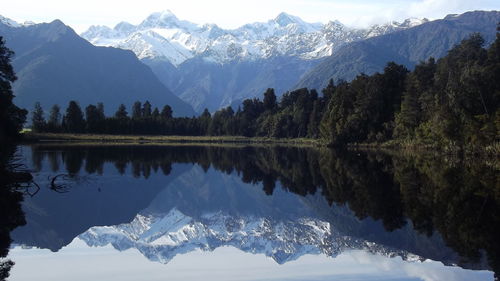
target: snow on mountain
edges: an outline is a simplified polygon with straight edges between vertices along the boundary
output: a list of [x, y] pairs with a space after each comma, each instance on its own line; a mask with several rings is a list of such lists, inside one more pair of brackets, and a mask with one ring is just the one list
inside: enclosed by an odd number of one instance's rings
[[374, 25], [369, 29], [365, 31], [364, 36], [366, 38], [368, 38], [382, 35], [397, 31], [398, 30], [410, 28], [428, 22], [429, 20], [425, 18], [424, 19], [410, 18], [402, 22], [393, 21], [393, 22], [381, 25]]
[[150, 260], [165, 263], [171, 261], [176, 255], [190, 252], [195, 250], [210, 251], [222, 246], [232, 246], [246, 252], [263, 254], [274, 259], [279, 264], [294, 260], [306, 254], [325, 254], [329, 256], [335, 256], [347, 249], [362, 249], [374, 253], [380, 253], [391, 257], [397, 255], [406, 260], [421, 260], [418, 256], [402, 251], [393, 251], [373, 243], [341, 235], [330, 223], [312, 218], [303, 218], [293, 221], [276, 221], [270, 218], [252, 217], [233, 217], [220, 212], [205, 214], [196, 219], [185, 215], [175, 208], [165, 215], [157, 214], [142, 215], [138, 214], [132, 222], [115, 226], [105, 226], [93, 227], [78, 237], [84, 241], [90, 246], [104, 246], [110, 244], [121, 252], [134, 247]]
[[0, 24], [2, 24], [6, 25], [10, 27], [18, 28], [19, 27], [24, 27], [29, 26], [37, 24], [36, 23], [32, 21], [26, 21], [22, 23], [19, 23], [9, 18], [3, 17], [5, 16], [0, 15]]
[[22, 25], [13, 20], [10, 19], [2, 16], [0, 14], [0, 23], [3, 24], [4, 24], [11, 27], [18, 27], [22, 26]]
[[408, 19], [402, 23], [394, 22], [382, 25], [375, 25], [367, 29], [356, 29], [347, 27], [338, 21], [330, 22], [326, 24], [316, 23], [307, 23], [298, 17], [281, 12], [277, 17], [266, 22], [260, 22], [248, 24], [233, 30], [225, 30], [214, 24], [200, 25], [178, 19], [170, 10], [153, 13], [137, 26], [122, 21], [112, 29], [105, 26], [92, 26], [86, 31], [80, 35], [93, 44], [100, 46], [111, 46], [131, 50], [141, 59], [165, 59], [177, 66], [185, 61], [198, 56], [208, 61], [219, 63], [225, 63], [235, 61], [264, 59], [275, 56], [291, 56], [306, 59], [315, 59], [331, 55], [337, 48], [346, 43], [388, 33], [422, 24], [428, 20]]

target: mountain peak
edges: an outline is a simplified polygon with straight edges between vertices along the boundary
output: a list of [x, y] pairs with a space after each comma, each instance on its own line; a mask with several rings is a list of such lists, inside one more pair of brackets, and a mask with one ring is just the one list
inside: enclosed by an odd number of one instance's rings
[[61, 20], [57, 19], [54, 20], [48, 24], [59, 26], [66, 26]]
[[277, 23], [279, 25], [284, 27], [290, 24], [297, 23], [301, 23], [303, 22], [300, 18], [289, 14], [285, 12], [281, 12], [273, 21]]
[[427, 22], [430, 21], [426, 18], [421, 19], [417, 18], [409, 18], [400, 23], [396, 23], [399, 27], [403, 27], [408, 28], [413, 27]]
[[1, 15], [0, 16], [0, 24], [4, 24], [11, 27], [20, 27], [21, 25], [15, 21], [11, 19], [5, 17]]
[[347, 250], [363, 250], [389, 256], [399, 255], [402, 259], [422, 260], [419, 256], [410, 253], [403, 250], [393, 250], [381, 245], [360, 239], [356, 239], [343, 235], [328, 222], [317, 218], [309, 217], [302, 217], [297, 220], [291, 220], [269, 217], [247, 216], [233, 216], [222, 211], [214, 213], [205, 213], [198, 217], [190, 217], [175, 208], [167, 213], [151, 214], [138, 214], [132, 222], [113, 226], [98, 226], [92, 227], [77, 237], [83, 241], [90, 247], [102, 247], [106, 245], [112, 245], [115, 249], [122, 251], [135, 248], [149, 260], [166, 264], [173, 260], [176, 256], [188, 253], [195, 250], [212, 251], [219, 247], [231, 246], [246, 252], [264, 255], [271, 258], [279, 264], [284, 264], [308, 254], [323, 254], [330, 257], [334, 257]]
[[173, 18], [177, 19], [177, 18], [173, 12], [171, 10], [168, 9], [155, 13], [152, 14], [156, 14], [160, 16], [160, 18]]
[[153, 13], [146, 18], [141, 24], [141, 26], [148, 27], [168, 27], [177, 26], [179, 21], [177, 17], [169, 10], [163, 10], [165, 11], [157, 12]]
[[338, 20], [332, 20], [334, 21], [330, 21], [326, 24], [325, 24], [324, 28], [327, 29], [335, 27], [344, 27], [344, 24], [342, 23]]

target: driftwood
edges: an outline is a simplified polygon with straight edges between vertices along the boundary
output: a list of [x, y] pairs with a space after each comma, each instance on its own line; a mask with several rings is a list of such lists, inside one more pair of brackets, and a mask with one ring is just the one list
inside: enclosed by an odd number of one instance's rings
[[61, 193], [65, 193], [69, 191], [68, 188], [69, 188], [66, 184], [60, 183], [56, 183], [56, 181], [58, 178], [62, 178], [66, 181], [68, 177], [71, 177], [71, 175], [63, 174], [59, 174], [55, 176], [50, 180], [50, 189], [56, 192]]

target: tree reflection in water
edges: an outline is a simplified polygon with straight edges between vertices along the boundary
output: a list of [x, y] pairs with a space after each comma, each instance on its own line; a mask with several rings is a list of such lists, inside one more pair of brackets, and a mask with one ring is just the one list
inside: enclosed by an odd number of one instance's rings
[[483, 264], [485, 257], [489, 265], [496, 273], [500, 272], [498, 234], [497, 229], [500, 224], [500, 191], [498, 165], [495, 161], [467, 161], [462, 159], [435, 157], [427, 155], [407, 155], [390, 153], [350, 152], [343, 153], [325, 149], [321, 149], [275, 146], [245, 146], [241, 147], [207, 146], [97, 146], [75, 145], [71, 146], [34, 145], [32, 154], [33, 166], [39, 170], [45, 158], [53, 172], [60, 172], [63, 165], [68, 175], [78, 175], [83, 169], [90, 174], [102, 174], [104, 164], [110, 161], [121, 175], [131, 171], [134, 177], [147, 179], [153, 173], [170, 174], [174, 163], [199, 164], [206, 172], [210, 167], [228, 174], [236, 172], [245, 183], [260, 183], [267, 195], [273, 194], [277, 181], [286, 190], [303, 196], [320, 192], [331, 205], [347, 205], [359, 219], [370, 218], [381, 221], [387, 231], [393, 231], [402, 228], [410, 222], [412, 227], [419, 232], [429, 235], [438, 232], [449, 247], [453, 248], [462, 258], [458, 263], [462, 265]]
[[14, 145], [6, 143], [0, 143], [0, 280], [5, 280], [9, 275], [10, 270], [15, 263], [6, 258], [8, 254], [12, 240], [10, 236], [11, 231], [20, 226], [26, 224], [25, 217], [21, 207], [21, 203], [23, 199], [23, 194], [20, 190], [29, 188], [29, 183], [32, 179], [30, 174], [25, 172], [19, 171], [19, 167], [15, 161], [14, 157], [15, 149]]

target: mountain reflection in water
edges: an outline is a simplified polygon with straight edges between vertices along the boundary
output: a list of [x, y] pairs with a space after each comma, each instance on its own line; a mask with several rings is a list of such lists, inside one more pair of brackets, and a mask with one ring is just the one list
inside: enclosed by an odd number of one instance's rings
[[[78, 239], [90, 246], [104, 247], [109, 245], [118, 250], [136, 249], [151, 261], [170, 263], [182, 255], [200, 251], [212, 251], [229, 246], [249, 253], [264, 254], [280, 264], [287, 264], [310, 254], [337, 257], [348, 251], [359, 250], [379, 256], [396, 257], [409, 261], [431, 259], [449, 265], [457, 264], [464, 268], [498, 270], [499, 244], [496, 240], [499, 217], [498, 170], [489, 162], [467, 163], [459, 159], [365, 153], [359, 152], [340, 153], [324, 149], [287, 147], [157, 146], [83, 146], [32, 145], [22, 147], [23, 155], [31, 160], [26, 163], [36, 171], [35, 177], [42, 189], [33, 197], [26, 197], [23, 204], [27, 225], [13, 230], [12, 236], [16, 245], [32, 246], [57, 251]], [[65, 188], [59, 192], [48, 189], [54, 175], [66, 174], [56, 182]]]

